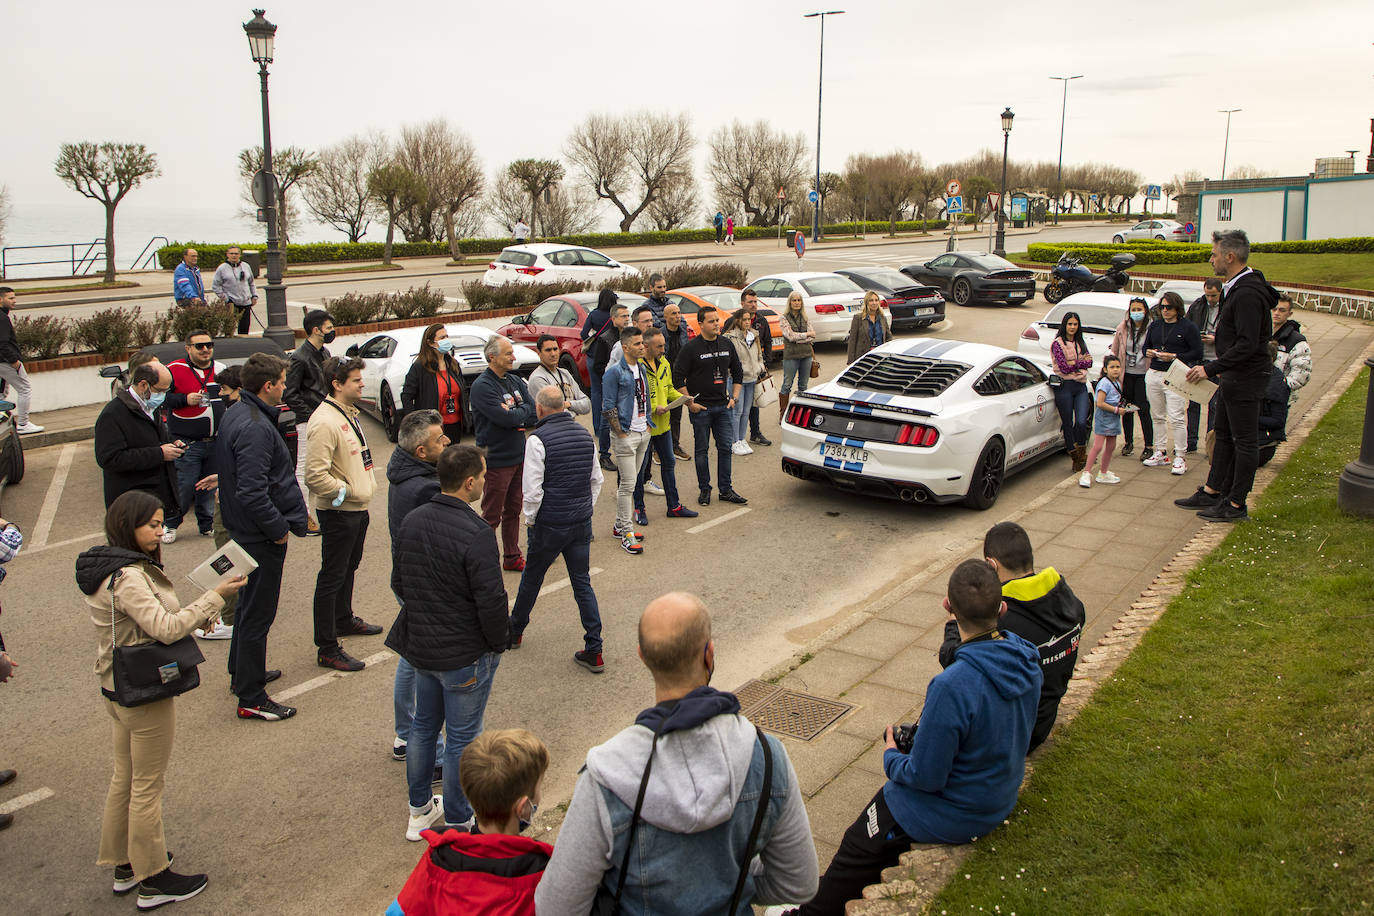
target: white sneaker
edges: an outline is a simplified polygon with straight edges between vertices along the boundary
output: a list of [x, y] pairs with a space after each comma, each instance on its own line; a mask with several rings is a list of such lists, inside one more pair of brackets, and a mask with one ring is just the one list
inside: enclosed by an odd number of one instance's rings
[[208, 640], [225, 640], [232, 639], [234, 629], [232, 625], [226, 625], [221, 623], [213, 626], [209, 629], [198, 628], [194, 631], [194, 635], [198, 638]]
[[1182, 455], [1178, 455], [1173, 459], [1171, 471], [1172, 475], [1180, 476], [1186, 473], [1187, 469], [1187, 465], [1185, 460]]
[[762, 916], [785, 916], [796, 911], [800, 906], [797, 904], [783, 904], [770, 906], [764, 909]]
[[1170, 463], [1169, 459], [1163, 450], [1156, 450], [1147, 458], [1141, 463], [1146, 466], [1153, 467], [1165, 466]]
[[1092, 477], [1090, 471], [1084, 471], [1079, 478], [1078, 483], [1080, 487], [1086, 488], [1090, 488], [1092, 481]]
[[731, 450], [733, 455], [740, 456], [748, 455], [753, 453], [752, 448], [743, 440], [738, 440], [733, 443]]
[[16, 431], [22, 435], [33, 434], [43, 432], [45, 427], [33, 423], [30, 421], [16, 427]]
[[1098, 473], [1095, 478], [1096, 482], [1104, 484], [1116, 484], [1120, 482], [1120, 478], [1115, 473], [1108, 471], [1109, 472]]
[[421, 840], [421, 831], [430, 827], [443, 817], [442, 795], [434, 795], [427, 810], [420, 814], [410, 814], [407, 829], [405, 836], [408, 841], [416, 842]]
[[651, 480], [646, 483], [644, 488], [647, 493], [660, 496], [664, 495], [663, 487]]
[[177, 538], [177, 529], [173, 528], [165, 528], [163, 535], [161, 537], [162, 544], [171, 544], [175, 542]]

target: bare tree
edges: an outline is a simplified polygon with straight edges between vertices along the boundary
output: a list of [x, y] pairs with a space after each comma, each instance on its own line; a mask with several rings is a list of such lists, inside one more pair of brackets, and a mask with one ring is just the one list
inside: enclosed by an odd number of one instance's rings
[[[281, 246], [284, 252], [289, 244], [289, 231], [295, 211], [288, 196], [291, 189], [306, 179], [316, 169], [318, 162], [316, 156], [303, 148], [291, 146], [273, 150], [273, 170], [278, 182], [277, 205], [278, 232]], [[239, 154], [239, 169], [241, 177], [245, 180], [243, 199], [256, 211], [251, 192], [251, 182], [254, 175], [263, 166], [263, 150], [261, 146], [241, 150]]]
[[319, 151], [317, 168], [302, 182], [301, 190], [307, 206], [320, 221], [346, 234], [350, 243], [358, 242], [366, 233], [372, 208], [368, 188], [368, 175], [387, 161], [388, 143], [379, 130], [365, 133], [356, 134]]
[[409, 241], [434, 241], [442, 237], [447, 239], [453, 258], [458, 258], [458, 223], [471, 224], [481, 196], [485, 179], [472, 140], [441, 117], [422, 124], [402, 127], [396, 153], [397, 162], [414, 172], [425, 183], [428, 193], [425, 198], [398, 214], [398, 223]]
[[1164, 185], [1163, 190], [1169, 200], [1178, 200], [1185, 192], [1186, 183], [1201, 181], [1204, 177], [1201, 171], [1196, 169], [1191, 169], [1180, 173], [1175, 173]]
[[946, 175], [950, 167], [943, 164], [930, 169], [922, 168], [916, 179], [913, 199], [919, 219], [927, 219], [926, 208], [933, 199], [941, 198], [948, 180]]
[[394, 232], [398, 214], [427, 198], [428, 190], [420, 177], [404, 166], [391, 161], [375, 169], [368, 175], [368, 189], [373, 202], [386, 215], [387, 225], [384, 246], [383, 263], [389, 265], [392, 259]]
[[1261, 179], [1265, 178], [1276, 177], [1277, 172], [1260, 168], [1251, 164], [1240, 164], [1229, 168], [1227, 180]]
[[504, 234], [512, 234], [515, 224], [526, 215], [529, 207], [529, 199], [523, 186], [504, 167], [497, 170], [490, 184], [485, 203], [487, 212], [496, 222]]
[[665, 185], [649, 206], [647, 211], [657, 231], [667, 231], [682, 227], [692, 220], [700, 201], [698, 190], [695, 179], [689, 171], [684, 171], [679, 178]]
[[830, 197], [840, 191], [844, 184], [844, 177], [834, 172], [822, 172], [820, 176], [820, 183], [819, 188], [812, 188], [818, 191], [820, 219], [821, 224], [825, 225], [827, 214], [827, 202]]
[[695, 141], [688, 114], [672, 116], [645, 111], [623, 116], [591, 115], [573, 131], [566, 144], [565, 154], [593, 193], [599, 198], [610, 202], [621, 213], [620, 230], [628, 233], [636, 219], [651, 206], [654, 200], [690, 172]]
[[[565, 177], [565, 168], [556, 160], [522, 159], [510, 163], [507, 167], [507, 172], [524, 190], [529, 200], [531, 217], [530, 222], [532, 233], [538, 235], [537, 222], [539, 201], [542, 196], [560, 182]], [[549, 234], [546, 229], [545, 235]]]
[[146, 180], [160, 175], [156, 155], [147, 150], [144, 144], [78, 142], [73, 144], [62, 144], [54, 166], [56, 175], [82, 195], [102, 203], [105, 213], [106, 265], [103, 279], [106, 283], [115, 281], [115, 250], [114, 217], [117, 206], [128, 193]]
[[581, 189], [568, 189], [562, 186], [554, 186], [549, 191], [541, 212], [541, 218], [546, 236], [565, 236], [590, 232], [596, 221], [596, 205], [594, 199]]
[[777, 189], [805, 188], [806, 159], [810, 152], [805, 137], [800, 131], [790, 135], [772, 128], [766, 120], [759, 120], [751, 124], [735, 121], [714, 131], [708, 140], [709, 152], [707, 172], [715, 196], [727, 210], [743, 210], [752, 225], [776, 225], [786, 203], [777, 199]]
[[897, 221], [903, 209], [912, 203], [922, 170], [919, 154], [903, 151], [896, 151], [885, 155], [858, 154], [849, 157], [846, 166], [846, 174], [857, 178], [867, 190], [869, 203], [874, 213], [881, 213], [889, 218], [889, 234], [895, 234]]

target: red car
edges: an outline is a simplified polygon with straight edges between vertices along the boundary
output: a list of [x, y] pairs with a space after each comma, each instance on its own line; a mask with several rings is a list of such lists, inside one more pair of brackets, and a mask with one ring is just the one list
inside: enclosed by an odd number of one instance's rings
[[[589, 387], [589, 376], [582, 347], [581, 332], [589, 312], [594, 310], [599, 296], [599, 291], [587, 291], [550, 297], [537, 305], [526, 315], [513, 317], [510, 323], [500, 328], [497, 332], [515, 342], [522, 343], [534, 348], [539, 335], [549, 334], [557, 338], [561, 352], [559, 364], [579, 378], [584, 388]], [[633, 293], [619, 292], [618, 303], [627, 306], [631, 313], [646, 301], [645, 297]]]

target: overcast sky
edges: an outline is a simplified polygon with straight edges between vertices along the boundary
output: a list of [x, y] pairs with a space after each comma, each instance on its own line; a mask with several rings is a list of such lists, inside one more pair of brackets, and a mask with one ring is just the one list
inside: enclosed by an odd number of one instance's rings
[[[1061, 86], [1051, 75], [1084, 74], [1069, 89], [1064, 161], [1117, 161], [1155, 182], [1192, 167], [1213, 178], [1220, 172], [1225, 119], [1216, 109], [1242, 108], [1232, 122], [1229, 160], [1288, 175], [1308, 173], [1315, 158], [1357, 149], [1361, 169], [1369, 149], [1374, 97], [1374, 4], [1344, 0], [1217, 2], [950, 2], [829, 0], [848, 14], [826, 19], [823, 169], [839, 171], [852, 152], [916, 149], [930, 165], [1001, 144], [998, 116], [1005, 105], [1017, 112], [1009, 149], [1015, 159], [1055, 160], [1059, 141]], [[295, 0], [268, 7], [267, 17], [279, 26], [271, 83], [273, 142], [317, 148], [368, 127], [394, 134], [399, 125], [445, 115], [472, 138], [488, 171], [516, 157], [557, 157], [571, 128], [590, 112], [688, 111], [700, 139], [731, 119], [757, 119], [815, 138], [818, 20], [801, 18], [816, 6], [775, 0], [696, 0], [692, 2], [397, 2]], [[248, 6], [190, 0], [172, 5], [70, 1], [6, 5], [3, 181], [18, 211], [79, 199], [53, 175], [52, 164], [62, 141], [140, 141], [158, 154], [163, 176], [135, 192], [145, 205], [233, 207], [237, 198], [236, 152], [261, 142], [258, 79], [241, 25], [252, 16]]]

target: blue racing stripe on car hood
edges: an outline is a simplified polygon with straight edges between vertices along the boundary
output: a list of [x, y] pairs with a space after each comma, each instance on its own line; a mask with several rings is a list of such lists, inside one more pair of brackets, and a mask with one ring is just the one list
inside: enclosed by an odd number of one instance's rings
[[945, 342], [940, 340], [921, 339], [902, 352], [909, 356], [923, 356], [926, 350], [930, 349], [939, 344]]
[[953, 349], [963, 344], [959, 341], [939, 341], [936, 346], [924, 352], [922, 355], [932, 359], [938, 358]]

